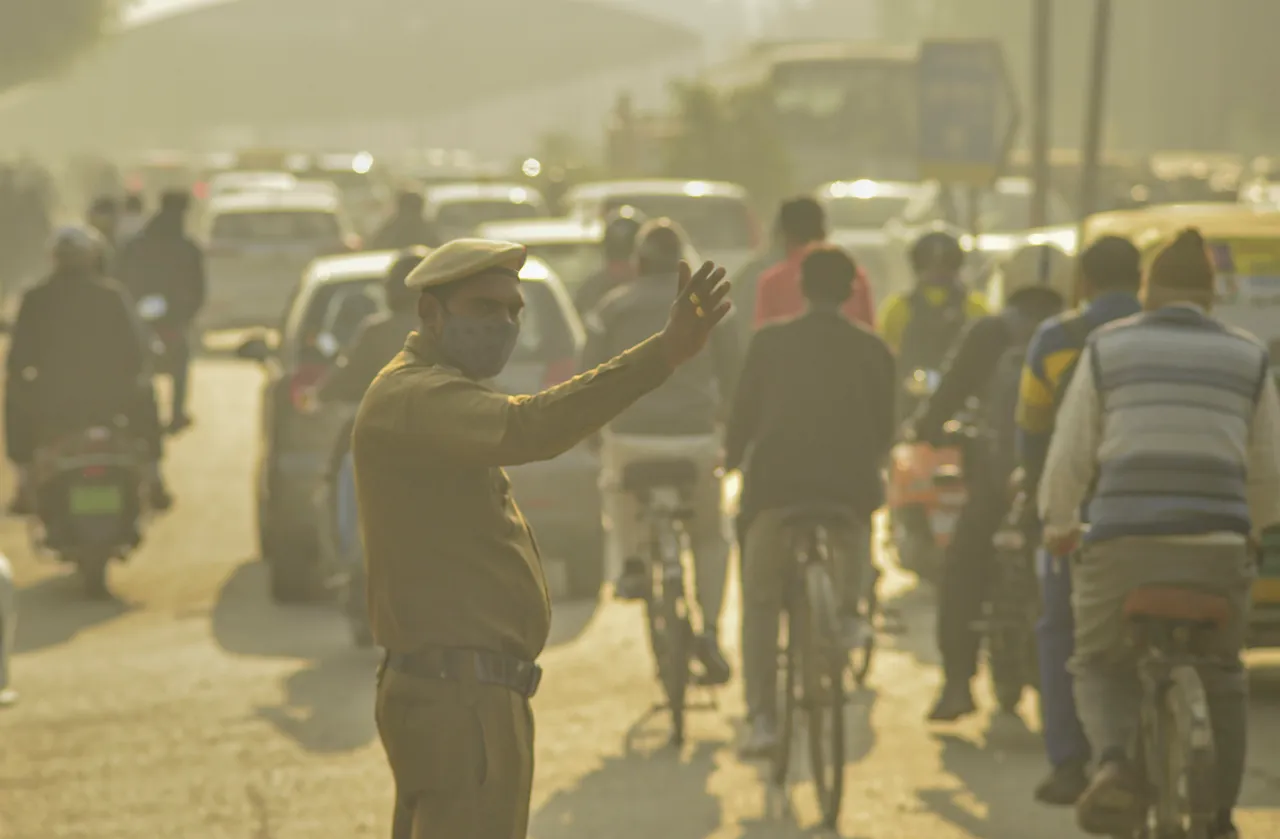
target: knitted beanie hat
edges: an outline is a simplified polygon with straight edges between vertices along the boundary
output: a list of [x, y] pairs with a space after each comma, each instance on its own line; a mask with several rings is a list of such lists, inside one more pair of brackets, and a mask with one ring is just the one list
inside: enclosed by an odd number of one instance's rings
[[1177, 235], [1174, 241], [1159, 252], [1147, 273], [1144, 284], [1144, 299], [1149, 309], [1175, 302], [1192, 302], [1207, 306], [1212, 303], [1215, 295], [1216, 271], [1200, 231], [1194, 228], [1187, 228]]

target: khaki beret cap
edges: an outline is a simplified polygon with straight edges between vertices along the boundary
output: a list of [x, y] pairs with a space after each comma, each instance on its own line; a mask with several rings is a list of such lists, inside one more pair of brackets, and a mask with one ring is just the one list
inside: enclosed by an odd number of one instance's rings
[[457, 239], [449, 242], [433, 250], [405, 280], [406, 287], [419, 290], [443, 286], [459, 280], [496, 270], [519, 272], [526, 262], [527, 250], [523, 245], [507, 242], [476, 239]]

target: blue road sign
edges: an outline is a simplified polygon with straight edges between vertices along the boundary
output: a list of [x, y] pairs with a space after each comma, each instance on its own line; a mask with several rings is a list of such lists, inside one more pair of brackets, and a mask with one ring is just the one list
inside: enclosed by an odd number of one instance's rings
[[919, 163], [921, 176], [949, 182], [987, 186], [998, 176], [1008, 155], [1018, 120], [1015, 99], [999, 43], [993, 40], [941, 40], [922, 43], [919, 62]]

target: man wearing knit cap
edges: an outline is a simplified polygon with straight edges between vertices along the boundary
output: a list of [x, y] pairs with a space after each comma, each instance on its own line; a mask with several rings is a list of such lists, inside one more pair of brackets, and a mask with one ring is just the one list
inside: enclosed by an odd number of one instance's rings
[[1217, 761], [1217, 838], [1236, 837], [1231, 814], [1239, 795], [1245, 763], [1247, 692], [1241, 656], [1254, 569], [1248, 541], [1280, 521], [1280, 407], [1266, 349], [1252, 336], [1224, 325], [1208, 314], [1214, 300], [1215, 273], [1199, 232], [1188, 229], [1156, 257], [1142, 284], [1143, 313], [1100, 329], [1090, 338], [1060, 410], [1040, 488], [1039, 503], [1047, 548], [1058, 557], [1073, 552], [1081, 530], [1079, 508], [1088, 495], [1088, 528], [1073, 569], [1076, 639], [1071, 666], [1080, 716], [1099, 764], [1076, 809], [1081, 828], [1094, 835], [1130, 835], [1146, 803], [1129, 754], [1138, 728], [1141, 693], [1124, 615], [1130, 593], [1152, 586], [1174, 587], [1173, 606], [1150, 597], [1129, 601], [1134, 608], [1154, 614], [1211, 606], [1192, 600], [1195, 589], [1226, 599], [1229, 615], [1213, 635], [1207, 663], [1198, 669], [1209, 702]]
[[378, 676], [376, 716], [403, 810], [412, 812], [413, 838], [523, 839], [526, 834], [532, 778], [533, 726], [529, 703], [542, 673], [534, 662], [547, 640], [551, 604], [538, 550], [501, 467], [554, 458], [591, 435], [699, 353], [729, 308], [723, 270], [707, 263], [694, 274], [682, 264], [679, 288], [662, 331], [581, 377], [534, 396], [508, 397], [481, 383], [501, 372], [517, 342], [523, 301], [518, 283], [526, 250], [517, 244], [458, 239], [435, 250], [405, 280], [418, 293], [419, 328], [371, 385], [357, 414], [352, 442], [373, 636], [388, 653]]

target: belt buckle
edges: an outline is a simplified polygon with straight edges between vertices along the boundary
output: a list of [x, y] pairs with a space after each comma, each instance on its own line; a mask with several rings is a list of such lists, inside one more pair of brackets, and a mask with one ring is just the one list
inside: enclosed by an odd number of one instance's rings
[[543, 673], [542, 669], [538, 664], [534, 663], [530, 665], [530, 670], [527, 689], [525, 693], [526, 698], [533, 698], [539, 688]]

